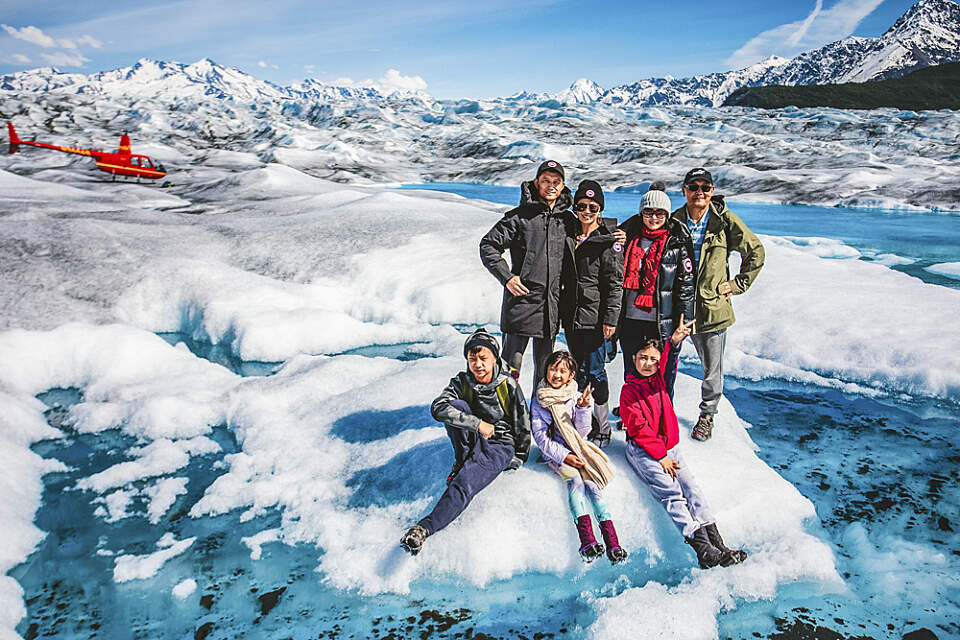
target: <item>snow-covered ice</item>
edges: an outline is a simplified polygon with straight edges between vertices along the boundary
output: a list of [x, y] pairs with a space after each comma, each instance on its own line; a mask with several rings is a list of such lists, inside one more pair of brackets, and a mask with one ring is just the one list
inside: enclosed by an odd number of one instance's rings
[[[607, 494], [632, 561], [620, 568], [582, 565], [562, 486], [543, 466], [532, 462], [492, 483], [454, 524], [429, 539], [417, 559], [403, 554], [395, 541], [439, 496], [451, 453], [445, 435], [425, 407], [462, 366], [463, 329], [498, 325], [501, 289], [479, 264], [476, 242], [506, 208], [450, 195], [331, 183], [290, 167], [219, 155], [176, 188], [192, 212], [158, 211], [108, 184], [70, 178], [68, 186], [0, 171], [0, 189], [30, 192], [30, 205], [4, 200], [0, 207], [4, 262], [18, 263], [13, 277], [0, 281], [0, 422], [0, 485], [18, 488], [2, 506], [6, 546], [0, 557], [5, 573], [26, 560], [45, 535], [33, 521], [41, 506], [43, 476], [70, 477], [69, 497], [102, 508], [107, 539], [96, 548], [111, 565], [111, 580], [179, 598], [210, 586], [197, 571], [223, 541], [207, 532], [228, 517], [245, 532], [234, 541], [255, 568], [295, 548], [328, 589], [356, 597], [422, 596], [437, 584], [495, 594], [500, 585], [546, 578], [587, 614], [589, 637], [716, 637], [721, 617], [798, 583], [820, 593], [846, 593], [834, 548], [824, 540], [812, 502], [763, 461], [735, 406], [722, 402], [716, 435], [709, 443], [685, 442], [686, 456], [712, 504], [727, 539], [751, 550], [749, 561], [728, 571], [701, 571], [665, 515], [627, 468], [619, 436], [610, 449], [618, 475]], [[890, 269], [842, 243], [824, 238], [764, 236], [768, 262], [755, 287], [737, 300], [738, 323], [728, 337], [728, 370], [743, 379], [780, 380], [881, 396], [904, 394], [950, 403], [960, 392], [960, 355], [942, 345], [958, 343], [960, 329], [952, 323], [960, 293]], [[163, 340], [160, 331], [220, 345], [236, 358], [276, 363], [271, 375], [243, 376], [194, 354], [185, 342]], [[110, 442], [96, 464], [79, 458], [80, 469], [32, 452], [30, 446]], [[10, 635], [27, 612], [21, 585], [7, 574], [0, 581], [2, 633]], [[685, 432], [695, 420], [700, 381], [681, 373], [675, 399]], [[57, 429], [38, 396], [52, 389], [75, 389], [77, 400], [58, 410]], [[947, 562], [927, 545], [898, 545], [917, 568]], [[661, 609], [666, 630], [624, 625], [640, 607]], [[151, 535], [133, 543], [116, 536], [139, 522]], [[863, 555], [864, 572], [886, 560], [881, 547]], [[878, 596], [900, 603], [894, 583], [876, 586]], [[609, 370], [616, 396], [623, 370], [617, 361]], [[402, 358], [381, 355], [391, 347], [401, 347]], [[852, 529], [849, 544], [864, 545]]]
[[955, 279], [960, 279], [960, 262], [953, 262], [951, 263], [941, 263], [925, 267], [926, 270], [932, 273], [941, 275]]

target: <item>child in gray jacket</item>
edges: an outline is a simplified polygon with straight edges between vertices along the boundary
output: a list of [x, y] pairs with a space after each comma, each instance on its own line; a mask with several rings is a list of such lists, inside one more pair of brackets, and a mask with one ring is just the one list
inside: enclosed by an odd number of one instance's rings
[[434, 418], [444, 424], [454, 450], [455, 458], [453, 468], [447, 478], [448, 486], [431, 512], [408, 530], [401, 539], [402, 547], [415, 556], [419, 553], [425, 538], [448, 525], [466, 508], [475, 495], [488, 485], [504, 470], [518, 468], [527, 458], [531, 439], [529, 414], [523, 394], [516, 380], [510, 376], [500, 358], [500, 348], [496, 338], [480, 328], [466, 340], [463, 350], [469, 369], [456, 375], [432, 404], [431, 411]]

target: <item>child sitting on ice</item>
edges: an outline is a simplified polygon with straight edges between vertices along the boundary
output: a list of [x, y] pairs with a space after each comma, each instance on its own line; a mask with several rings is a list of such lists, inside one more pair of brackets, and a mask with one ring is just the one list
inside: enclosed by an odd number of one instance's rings
[[501, 362], [499, 345], [497, 339], [481, 328], [468, 337], [464, 346], [464, 355], [467, 360], [468, 371], [459, 373], [433, 402], [431, 408], [432, 417], [444, 424], [454, 450], [455, 461], [447, 480], [448, 486], [431, 512], [408, 530], [400, 540], [402, 547], [413, 555], [418, 554], [426, 537], [442, 529], [462, 513], [475, 495], [488, 485], [504, 470], [518, 468], [528, 457], [530, 442], [530, 421], [525, 399], [519, 385]]
[[746, 552], [727, 548], [719, 533], [707, 503], [678, 450], [679, 434], [678, 422], [663, 377], [670, 350], [677, 347], [691, 332], [693, 321], [685, 324], [682, 316], [663, 353], [657, 340], [648, 339], [641, 342], [634, 358], [637, 375], [629, 374], [621, 391], [620, 414], [628, 435], [627, 461], [654, 496], [663, 506], [687, 542], [695, 551], [701, 568], [728, 566], [742, 562], [747, 556]]
[[588, 498], [598, 519], [610, 563], [616, 564], [625, 560], [628, 554], [619, 544], [615, 528], [601, 493], [602, 488], [614, 477], [607, 455], [598, 447], [585, 439], [591, 430], [593, 409], [592, 388], [588, 384], [579, 398], [575, 376], [577, 364], [572, 355], [565, 351], [556, 351], [547, 359], [545, 379], [539, 385], [531, 406], [533, 437], [550, 467], [565, 481], [569, 494], [569, 505], [574, 517], [580, 541], [579, 551], [585, 562], [591, 562], [604, 553], [604, 547], [595, 540], [588, 502]]

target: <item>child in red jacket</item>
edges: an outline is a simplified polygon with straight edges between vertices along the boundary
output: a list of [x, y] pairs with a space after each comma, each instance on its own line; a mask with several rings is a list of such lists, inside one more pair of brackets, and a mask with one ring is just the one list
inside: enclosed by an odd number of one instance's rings
[[627, 435], [626, 459], [656, 499], [660, 501], [688, 544], [694, 548], [701, 568], [728, 566], [742, 562], [747, 556], [745, 551], [727, 549], [718, 531], [707, 503], [679, 451], [679, 427], [672, 403], [664, 382], [664, 369], [671, 349], [676, 348], [690, 333], [693, 322], [684, 323], [683, 316], [662, 354], [659, 341], [652, 339], [641, 342], [634, 358], [637, 375], [629, 374], [621, 391], [620, 413]]

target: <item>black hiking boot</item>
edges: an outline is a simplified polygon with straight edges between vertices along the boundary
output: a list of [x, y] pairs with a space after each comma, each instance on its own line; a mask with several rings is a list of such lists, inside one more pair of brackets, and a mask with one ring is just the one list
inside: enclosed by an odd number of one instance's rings
[[580, 548], [579, 552], [584, 562], [588, 564], [603, 556], [605, 550], [603, 545], [595, 542], [594, 544]]
[[741, 563], [748, 557], [747, 551], [739, 550], [732, 550], [727, 547], [718, 531], [715, 522], [703, 527], [706, 531], [710, 543], [724, 554], [724, 558], [721, 561], [721, 566], [726, 567]]
[[713, 416], [709, 414], [701, 414], [692, 431], [692, 438], [699, 441], [705, 441], [711, 438], [714, 425]]
[[428, 534], [425, 528], [419, 525], [414, 525], [404, 534], [400, 541], [401, 546], [412, 555], [416, 555], [420, 552], [423, 543]]
[[685, 539], [686, 543], [692, 546], [697, 556], [699, 566], [704, 569], [708, 569], [718, 566], [724, 560], [725, 554], [720, 550], [711, 544], [706, 530], [706, 526], [697, 529], [692, 538]]

